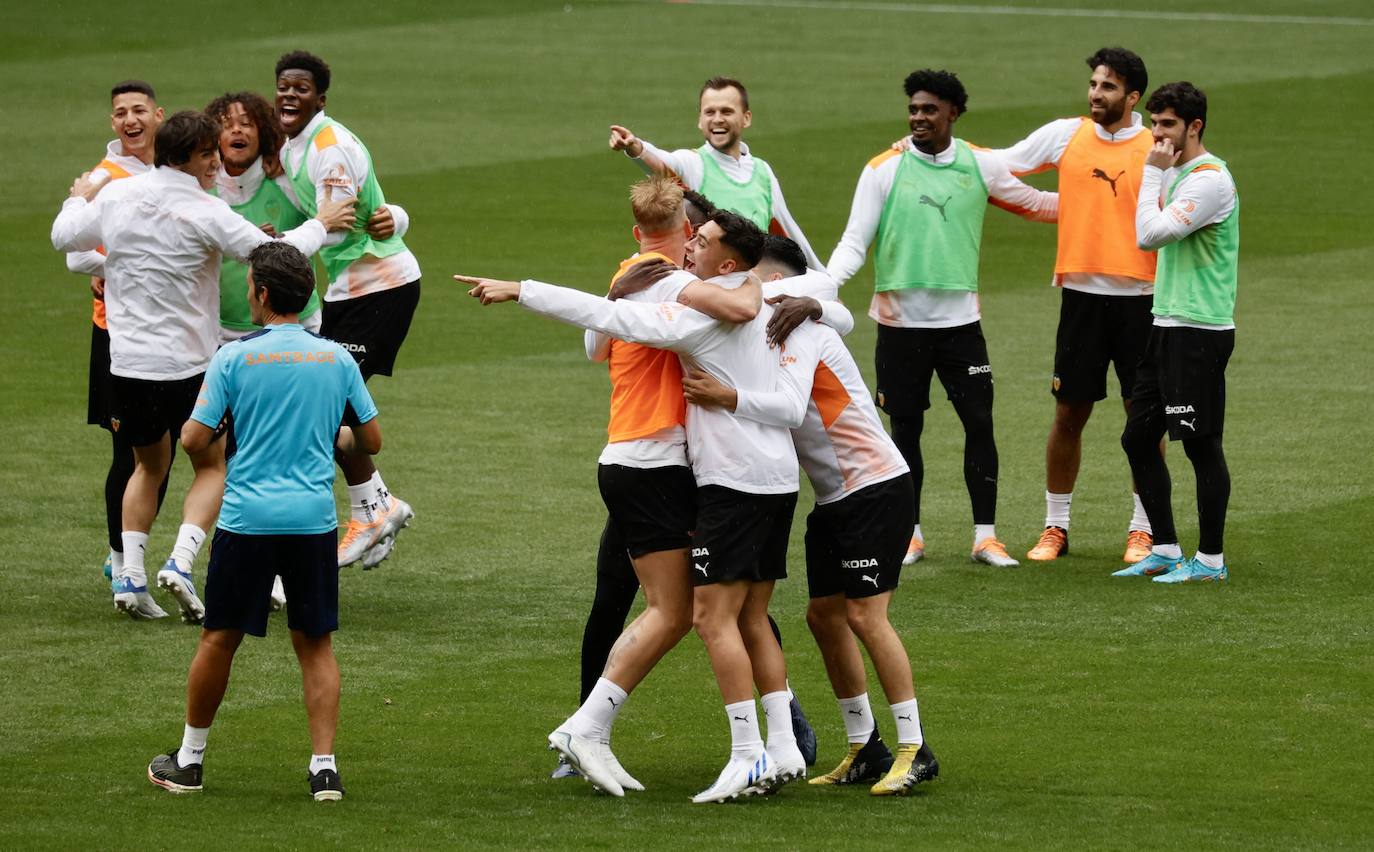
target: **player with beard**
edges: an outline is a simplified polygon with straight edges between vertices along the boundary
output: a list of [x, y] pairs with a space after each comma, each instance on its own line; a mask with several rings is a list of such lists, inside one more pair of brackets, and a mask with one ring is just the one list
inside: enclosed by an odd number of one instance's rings
[[993, 382], [986, 343], [983, 337], [978, 289], [983, 215], [989, 203], [1035, 221], [1054, 221], [1057, 209], [1056, 194], [1037, 191], [1013, 177], [1001, 157], [953, 137], [953, 124], [966, 111], [967, 93], [954, 73], [926, 69], [913, 72], [904, 80], [910, 135], [901, 150], [889, 149], [871, 160], [860, 175], [847, 227], [826, 268], [841, 285], [863, 267], [870, 244], [874, 244], [875, 292], [868, 314], [878, 323], [876, 359], [877, 403], [890, 417], [892, 437], [911, 469], [917, 513], [904, 564], [915, 562], [926, 553], [919, 512], [924, 470], [920, 442], [933, 374], [938, 375], [965, 430], [964, 473], [974, 520], [972, 560], [1000, 567], [1016, 566], [995, 534], [998, 460], [992, 420]]
[[[694, 802], [713, 802], [768, 791], [806, 773], [790, 724], [785, 660], [766, 618], [774, 582], [786, 576], [785, 558], [797, 486], [795, 455], [785, 428], [689, 405], [686, 427], [697, 491], [697, 524], [692, 540], [695, 628], [706, 646], [720, 688], [732, 734], [732, 756], [714, 784], [693, 798]], [[527, 309], [622, 339], [676, 351], [691, 363], [719, 375], [736, 387], [759, 390], [759, 398], [776, 407], [779, 423], [800, 424], [806, 397], [782, 370], [778, 355], [768, 351], [764, 333], [771, 311], [762, 311], [750, 322], [731, 326], [673, 304], [651, 305], [601, 299], [582, 292], [531, 281], [517, 282], [454, 276], [474, 286], [469, 293], [486, 304], [517, 299]], [[689, 259], [699, 275], [731, 290], [741, 285], [762, 252], [763, 234], [742, 216], [721, 210], [693, 237]], [[605, 771], [585, 730], [558, 729], [550, 735], [550, 744], [562, 752], [598, 786], [616, 793], [620, 786]], [[767, 747], [760, 739], [753, 686], [757, 683], [769, 723]]]
[[[1223, 553], [1223, 536], [1230, 491], [1230, 477], [1222, 446], [1225, 406], [1225, 370], [1235, 343], [1234, 309], [1238, 282], [1240, 204], [1234, 181], [1224, 161], [1208, 152], [1202, 140], [1207, 121], [1206, 95], [1187, 81], [1163, 85], [1148, 98], [1154, 145], [1145, 163], [1134, 224], [1139, 248], [1157, 251], [1158, 264], [1149, 341], [1132, 394], [1131, 412], [1121, 439], [1155, 533], [1151, 554], [1141, 561], [1116, 572], [1114, 576], [1151, 576], [1159, 583], [1223, 581], [1229, 576]], [[1185, 561], [1172, 518], [1170, 473], [1156, 447], [1164, 436], [1180, 441], [1195, 471], [1199, 528], [1198, 552]]]
[[739, 213], [766, 232], [788, 236], [802, 247], [812, 268], [823, 268], [787, 207], [778, 179], [767, 162], [752, 155], [741, 134], [753, 124], [748, 94], [743, 84], [736, 79], [718, 76], [705, 81], [699, 93], [698, 127], [705, 141], [699, 148], [665, 151], [638, 137], [625, 127], [611, 125], [609, 146], [640, 162], [646, 171], [677, 177], [686, 187], [700, 192], [717, 207]]
[[[397, 354], [405, 339], [420, 298], [420, 268], [413, 254], [395, 233], [381, 240], [359, 226], [326, 244], [321, 253], [328, 279], [321, 332], [353, 353], [366, 380], [375, 375], [391, 375]], [[279, 157], [303, 210], [309, 215], [328, 198], [357, 198], [359, 222], [368, 222], [386, 202], [368, 150], [353, 133], [324, 113], [332, 71], [322, 59], [303, 50], [282, 55], [275, 66], [277, 112], [285, 138]], [[339, 462], [348, 486], [350, 521], [339, 543], [338, 559], [341, 567], [361, 560], [365, 570], [387, 559], [399, 534], [415, 515], [409, 504], [390, 493], [370, 456], [340, 454]]]
[[[157, 491], [170, 466], [175, 441], [195, 402], [201, 378], [217, 345], [217, 270], [222, 253], [245, 257], [254, 247], [271, 239], [208, 193], [219, 167], [217, 124], [202, 113], [184, 111], [170, 117], [157, 131], [153, 172], [112, 183], [93, 182], [89, 172], [77, 180], [52, 227], [51, 241], [59, 252], [106, 247], [106, 303], [111, 334], [112, 412], [133, 448], [136, 462], [122, 501], [123, 570], [111, 581], [116, 608], [136, 618], [159, 618], [166, 615], [147, 592], [144, 552], [158, 507]], [[183, 506], [183, 519], [202, 530], [218, 514], [223, 474], [222, 441], [190, 454], [197, 476]], [[351, 224], [354, 204], [350, 199], [323, 204], [317, 216], [283, 237], [309, 254], [319, 249], [328, 231]], [[204, 612], [189, 573], [170, 560], [157, 575], [158, 583], [177, 599], [184, 619], [198, 623]]]
[[[88, 424], [99, 426], [110, 433], [112, 450], [104, 488], [109, 552], [104, 562], [103, 573], [110, 580], [123, 569], [122, 521], [121, 516], [123, 494], [134, 468], [133, 449], [119, 433], [118, 421], [111, 419], [110, 339], [104, 300], [104, 252], [98, 249], [67, 253], [66, 262], [70, 271], [89, 276], [93, 296], [92, 335], [88, 385]], [[155, 134], [164, 117], [164, 110], [157, 105], [155, 92], [151, 85], [141, 80], [129, 80], [116, 84], [111, 91], [111, 126], [118, 138], [109, 141], [104, 157], [91, 171], [91, 180], [100, 183], [146, 173], [152, 168]], [[158, 490], [158, 506], [164, 499], [169, 478], [165, 476]]]
[[[1127, 413], [1137, 367], [1150, 331], [1156, 255], [1138, 248], [1135, 241], [1135, 209], [1144, 160], [1153, 142], [1134, 109], [1149, 83], [1144, 62], [1130, 50], [1114, 47], [1100, 49], [1085, 61], [1091, 71], [1087, 92], [1091, 116], [1052, 121], [1001, 153], [1015, 174], [1057, 169], [1059, 194], [1058, 247], [1052, 284], [1062, 291], [1051, 388], [1056, 408], [1046, 448], [1046, 520], [1039, 541], [1026, 555], [1033, 561], [1050, 561], [1068, 553], [1070, 507], [1081, 458], [1082, 434], [1096, 402], [1106, 397], [1108, 365], [1114, 365]], [[1136, 563], [1150, 553], [1151, 527], [1138, 495], [1133, 493], [1134, 513], [1129, 524], [1124, 561]]]

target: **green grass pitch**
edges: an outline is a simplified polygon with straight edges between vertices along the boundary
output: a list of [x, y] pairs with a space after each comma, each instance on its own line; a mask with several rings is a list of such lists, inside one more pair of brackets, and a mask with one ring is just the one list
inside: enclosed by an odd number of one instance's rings
[[[0, 274], [4, 460], [0, 472], [0, 848], [122, 848], [194, 844], [228, 848], [613, 847], [617, 848], [1174, 847], [1367, 847], [1374, 830], [1369, 767], [1374, 754], [1374, 674], [1368, 544], [1374, 510], [1372, 396], [1369, 92], [1374, 86], [1374, 28], [1363, 0], [1153, 0], [1116, 15], [1100, 0], [1055, 0], [1051, 15], [878, 3], [380, 3], [96, 4], [61, 0], [6, 9]], [[621, 122], [662, 146], [696, 145], [695, 93], [702, 78], [728, 72], [750, 84], [755, 123], [746, 138], [777, 169], [793, 212], [822, 258], [837, 242], [861, 165], [905, 132], [901, 78], [923, 65], [957, 70], [971, 93], [958, 135], [994, 147], [1084, 108], [1087, 54], [1118, 42], [1145, 56], [1153, 84], [1189, 78], [1211, 96], [1208, 146], [1231, 164], [1243, 201], [1243, 259], [1226, 444], [1233, 477], [1226, 586], [1171, 588], [1114, 580], [1130, 506], [1116, 402], [1101, 405], [1087, 431], [1070, 556], [1050, 566], [998, 571], [969, 564], [970, 520], [960, 470], [961, 431], [940, 398], [927, 419], [924, 523], [931, 557], [906, 574], [893, 608], [914, 662], [926, 730], [945, 774], [907, 801], [793, 785], [773, 799], [717, 808], [688, 804], [724, 761], [729, 739], [700, 640], [689, 636], [636, 692], [617, 728], [617, 753], [650, 791], [610, 801], [577, 782], [553, 782], [543, 736], [571, 710], [602, 510], [593, 474], [605, 427], [606, 371], [583, 360], [579, 332], [508, 306], [482, 309], [447, 278], [455, 272], [546, 278], [597, 291], [631, 246], [625, 190], [639, 170], [606, 150], [606, 125]], [[49, 226], [72, 179], [95, 162], [109, 137], [107, 88], [127, 76], [152, 80], [168, 110], [200, 107], [225, 89], [270, 90], [275, 57], [298, 46], [320, 52], [336, 69], [328, 110], [368, 141], [388, 196], [409, 208], [424, 299], [393, 379], [373, 382], [388, 443], [379, 466], [419, 517], [381, 569], [341, 576], [343, 701], [338, 753], [349, 796], [340, 806], [315, 806], [306, 795], [307, 735], [296, 668], [280, 618], [266, 640], [246, 643], [208, 745], [206, 793], [174, 799], [142, 777], [149, 757], [178, 743], [195, 631], [173, 621], [140, 625], [116, 616], [98, 570], [105, 551], [101, 492], [109, 441], [83, 422], [89, 333], [87, 289], [48, 245]], [[1049, 376], [1058, 298], [1048, 286], [1054, 230], [989, 211], [982, 268], [984, 322], [997, 383], [1001, 537], [1023, 554], [1041, 527]], [[793, 683], [821, 736], [821, 772], [841, 756], [844, 732], [807, 628], [799, 515], [788, 580], [775, 596]], [[872, 361], [871, 268], [843, 289], [859, 325], [847, 342], [867, 371]], [[1175, 503], [1185, 548], [1196, 544], [1191, 468], [1174, 448]], [[169, 550], [190, 467], [182, 456], [149, 553]]]

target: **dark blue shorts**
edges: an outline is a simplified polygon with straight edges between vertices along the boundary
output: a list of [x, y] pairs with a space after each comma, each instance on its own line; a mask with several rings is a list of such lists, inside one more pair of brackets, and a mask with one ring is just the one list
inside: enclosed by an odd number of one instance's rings
[[314, 638], [338, 630], [338, 592], [337, 531], [300, 535], [250, 535], [216, 529], [212, 542], [205, 588], [205, 630], [239, 630], [258, 637], [265, 637], [274, 577], [280, 574], [287, 598], [288, 628]]

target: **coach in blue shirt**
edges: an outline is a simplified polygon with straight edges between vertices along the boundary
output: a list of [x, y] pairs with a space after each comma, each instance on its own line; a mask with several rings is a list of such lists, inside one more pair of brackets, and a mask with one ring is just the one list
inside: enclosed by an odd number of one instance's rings
[[147, 770], [151, 782], [176, 793], [202, 790], [202, 762], [208, 731], [226, 689], [233, 657], [245, 633], [265, 637], [274, 576], [280, 575], [287, 595], [288, 628], [301, 667], [313, 752], [310, 764], [310, 789], [315, 800], [338, 800], [343, 794], [333, 750], [339, 703], [339, 675], [330, 635], [337, 629], [338, 575], [333, 452], [376, 454], [382, 448], [377, 412], [353, 357], [341, 346], [304, 330], [297, 319], [315, 286], [310, 260], [286, 242], [270, 241], [250, 253], [247, 286], [253, 322], [265, 328], [221, 348], [211, 362], [193, 412], [180, 437], [190, 453], [208, 444], [226, 417], [231, 415], [238, 449], [228, 466], [223, 505], [211, 549], [206, 585], [204, 630], [188, 677], [186, 726], [181, 748], [153, 759]]

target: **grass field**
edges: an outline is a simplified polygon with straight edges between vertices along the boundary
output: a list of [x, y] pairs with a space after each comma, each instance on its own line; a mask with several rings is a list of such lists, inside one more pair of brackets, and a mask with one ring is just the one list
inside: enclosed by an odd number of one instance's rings
[[[3, 414], [7, 461], [0, 469], [0, 681], [0, 848], [613, 847], [627, 848], [1076, 847], [1367, 847], [1373, 834], [1374, 670], [1367, 534], [1374, 512], [1371, 192], [1368, 93], [1374, 86], [1374, 19], [1362, 0], [1141, 2], [1120, 16], [1089, 0], [1054, 0], [1058, 11], [868, 3], [392, 3], [270, 4], [252, 0], [199, 12], [156, 4], [32, 3], [11, 10], [3, 58], [12, 120], [1, 125]], [[959, 135], [995, 147], [1084, 108], [1087, 54], [1119, 42], [1145, 56], [1153, 84], [1189, 78], [1210, 94], [1209, 148], [1229, 162], [1244, 201], [1238, 345], [1229, 370], [1228, 455], [1233, 478], [1226, 586], [1170, 588], [1113, 580], [1131, 504], [1116, 403], [1102, 406], [1087, 433], [1069, 557], [1051, 566], [999, 571], [971, 565], [958, 423], [941, 400], [927, 418], [924, 522], [930, 557], [906, 575], [893, 607], [916, 668], [924, 722], [945, 774], [908, 801], [793, 785], [774, 799], [718, 808], [687, 803], [718, 771], [729, 741], [701, 643], [690, 636], [637, 691], [617, 728], [617, 753], [650, 791], [610, 801], [577, 782], [550, 782], [543, 736], [575, 706], [578, 646], [603, 514], [593, 468], [604, 437], [607, 378], [581, 357], [580, 333], [509, 307], [481, 309], [447, 279], [452, 272], [541, 277], [596, 290], [631, 247], [625, 190], [639, 170], [605, 148], [606, 126], [615, 121], [664, 146], [696, 145], [695, 90], [708, 75], [729, 72], [750, 84], [756, 123], [746, 138], [780, 175], [792, 211], [823, 258], [839, 238], [860, 166], [905, 131], [901, 78], [916, 66], [957, 70], [971, 93]], [[373, 382], [388, 443], [379, 466], [420, 515], [387, 564], [341, 577], [343, 700], [338, 750], [349, 798], [338, 807], [315, 806], [304, 793], [309, 743], [284, 622], [244, 648], [209, 745], [205, 794], [173, 799], [143, 779], [148, 758], [177, 744], [194, 630], [172, 621], [136, 624], [115, 615], [100, 575], [107, 437], [83, 424], [89, 331], [87, 289], [48, 245], [48, 229], [72, 178], [95, 162], [110, 136], [105, 92], [123, 77], [149, 78], [168, 110], [201, 106], [224, 89], [270, 90], [275, 57], [298, 46], [316, 50], [335, 66], [328, 111], [369, 143], [388, 196], [411, 211], [410, 243], [425, 271], [424, 298], [394, 379]], [[990, 211], [982, 267], [984, 324], [997, 380], [1001, 536], [1021, 554], [1041, 527], [1048, 384], [1058, 299], [1048, 286], [1054, 231]], [[798, 519], [788, 581], [775, 596], [793, 683], [821, 736], [821, 772], [841, 756], [844, 733], [803, 616], [806, 595]], [[1190, 466], [1174, 451], [1175, 499], [1185, 550], [1196, 543]], [[190, 467], [182, 457], [149, 553], [169, 550]], [[874, 324], [862, 317], [848, 344], [870, 372]], [[871, 291], [871, 268], [845, 286], [844, 299], [860, 316]]]

